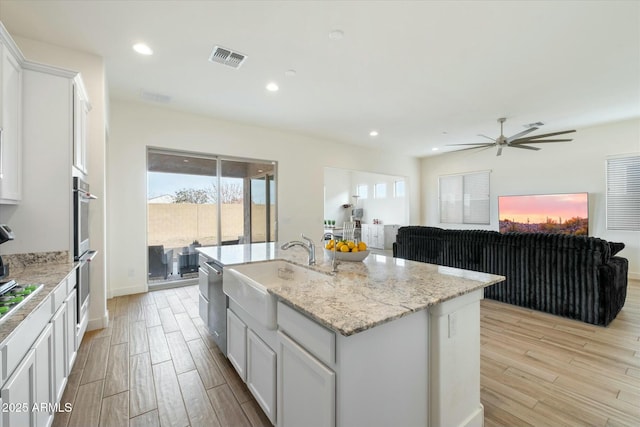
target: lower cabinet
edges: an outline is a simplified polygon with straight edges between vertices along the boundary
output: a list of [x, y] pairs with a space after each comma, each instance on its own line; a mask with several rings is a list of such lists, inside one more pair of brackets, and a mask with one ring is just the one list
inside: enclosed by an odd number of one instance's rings
[[3, 402], [2, 421], [3, 426], [34, 426], [36, 413], [31, 410], [36, 400], [35, 394], [36, 388], [36, 349], [31, 349], [1, 389], [0, 394]]
[[53, 327], [54, 354], [53, 361], [53, 373], [54, 401], [57, 402], [61, 400], [67, 381], [68, 371], [67, 358], [67, 335], [68, 323], [67, 325], [68, 312], [66, 303], [63, 303], [59, 308], [52, 318], [51, 322]]
[[53, 392], [53, 379], [54, 341], [52, 331], [52, 325], [48, 324], [34, 345], [35, 355], [35, 370], [36, 374], [35, 383], [35, 404], [31, 411], [35, 412], [35, 425], [38, 427], [46, 427], [50, 426], [53, 420], [54, 412], [51, 403], [55, 402]]
[[246, 350], [247, 328], [245, 324], [234, 312], [227, 308], [227, 357], [238, 373], [241, 379], [246, 383]]
[[279, 420], [278, 427], [293, 427], [297, 426], [318, 427], [335, 427], [336, 377], [335, 373], [285, 334], [279, 331], [278, 336], [278, 391], [277, 395]]
[[256, 335], [250, 328], [247, 332], [247, 367], [246, 384], [273, 425], [276, 423], [276, 353]]
[[74, 288], [69, 294], [65, 302], [67, 308], [66, 325], [66, 333], [67, 331], [66, 340], [66, 362], [67, 366], [66, 375], [70, 373], [75, 361], [78, 346], [76, 330], [77, 299], [76, 289]]
[[0, 417], [0, 427], [48, 427], [52, 425], [55, 411], [63, 393], [77, 353], [76, 316], [76, 293], [73, 283], [65, 280], [19, 325], [11, 336], [0, 344], [0, 370], [5, 381], [0, 388], [0, 399], [3, 405]]

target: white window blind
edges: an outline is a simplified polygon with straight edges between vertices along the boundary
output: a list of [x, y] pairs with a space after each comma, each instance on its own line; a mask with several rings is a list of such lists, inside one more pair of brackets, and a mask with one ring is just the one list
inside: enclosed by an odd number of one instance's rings
[[490, 186], [489, 171], [484, 171], [466, 174], [443, 176], [439, 177], [440, 217], [440, 223], [476, 224], [490, 224], [490, 211], [489, 194]]
[[640, 155], [607, 159], [607, 229], [612, 230], [621, 230], [640, 231]]

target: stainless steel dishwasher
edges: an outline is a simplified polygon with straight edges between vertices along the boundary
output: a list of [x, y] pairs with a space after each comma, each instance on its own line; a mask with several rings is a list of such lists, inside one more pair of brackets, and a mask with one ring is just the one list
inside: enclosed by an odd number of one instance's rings
[[199, 314], [206, 325], [214, 340], [224, 355], [227, 356], [226, 329], [226, 311], [228, 304], [227, 297], [223, 292], [223, 267], [216, 263], [201, 255], [199, 266]]

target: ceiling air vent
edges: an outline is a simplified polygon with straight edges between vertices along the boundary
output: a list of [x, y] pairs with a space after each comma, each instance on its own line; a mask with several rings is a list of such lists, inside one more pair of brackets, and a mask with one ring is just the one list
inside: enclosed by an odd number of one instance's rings
[[209, 58], [209, 61], [223, 64], [233, 68], [239, 68], [242, 64], [246, 58], [246, 55], [219, 46], [215, 46]]

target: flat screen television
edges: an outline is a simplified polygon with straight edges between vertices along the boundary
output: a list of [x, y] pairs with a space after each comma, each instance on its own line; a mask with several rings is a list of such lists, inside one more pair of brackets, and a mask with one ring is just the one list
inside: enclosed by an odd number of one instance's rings
[[503, 196], [498, 196], [499, 227], [501, 233], [512, 232], [547, 233], [581, 235], [588, 236], [588, 193], [573, 193], [567, 194], [529, 195]]

